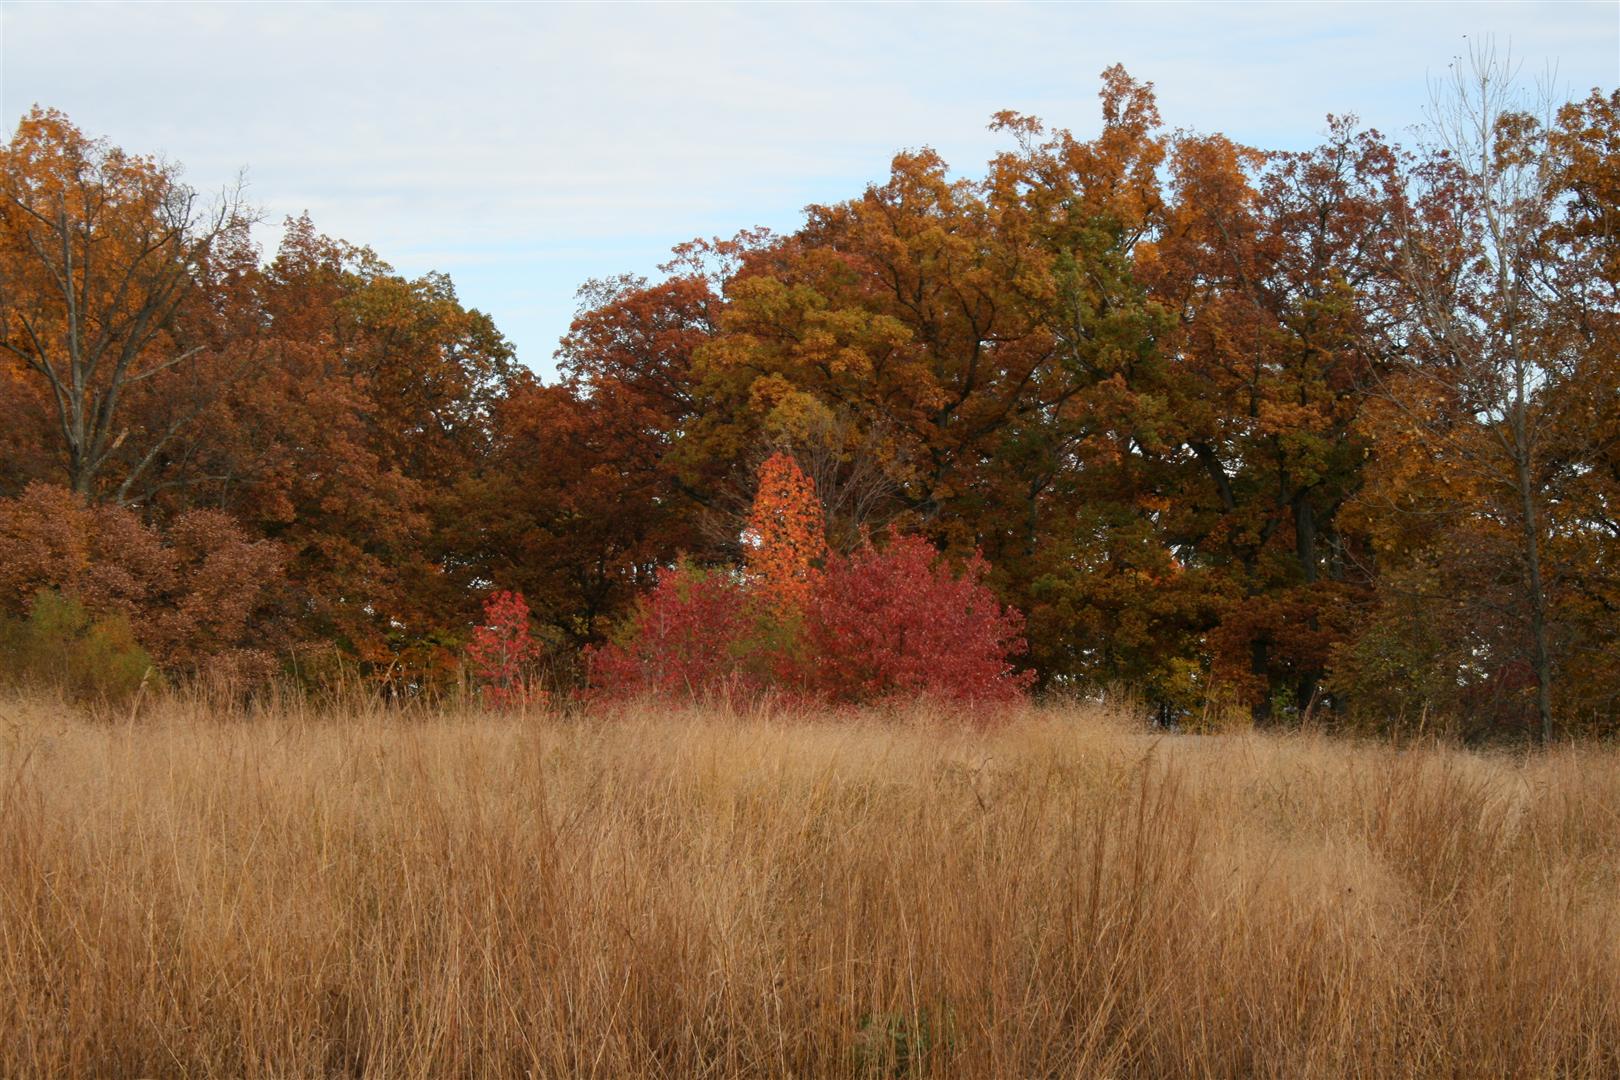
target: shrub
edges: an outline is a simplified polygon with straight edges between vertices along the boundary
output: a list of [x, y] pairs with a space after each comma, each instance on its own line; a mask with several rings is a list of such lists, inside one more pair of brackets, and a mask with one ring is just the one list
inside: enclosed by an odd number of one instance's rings
[[117, 615], [94, 617], [76, 600], [51, 590], [41, 590], [33, 598], [26, 618], [0, 620], [0, 655], [4, 656], [4, 671], [13, 681], [56, 686], [74, 698], [114, 703], [128, 699], [157, 674], [151, 656], [137, 643], [127, 618]]
[[530, 611], [521, 593], [498, 590], [485, 600], [483, 624], [474, 629], [467, 651], [474, 678], [480, 686], [486, 704], [497, 709], [521, 707], [544, 698], [544, 693], [533, 688], [529, 669], [540, 653], [539, 645], [531, 636], [529, 622]]
[[869, 543], [850, 555], [829, 557], [801, 616], [784, 621], [773, 598], [758, 598], [734, 574], [682, 565], [665, 572], [614, 643], [588, 652], [590, 686], [608, 697], [653, 696], [694, 699], [776, 691], [792, 697], [837, 704], [862, 704], [925, 696], [974, 703], [1003, 702], [1022, 696], [1034, 675], [1017, 671], [1010, 658], [1024, 652], [1020, 615], [1002, 607], [982, 580], [988, 565], [977, 556], [957, 570], [922, 538], [895, 535], [880, 549]]
[[1026, 651], [1020, 614], [1002, 606], [983, 580], [989, 565], [977, 554], [957, 570], [921, 537], [892, 534], [881, 549], [868, 542], [849, 555], [831, 557], [806, 610], [804, 652], [806, 688], [815, 696], [835, 702], [860, 703], [921, 696], [967, 701], [1006, 701], [1024, 694], [1034, 673], [1017, 671], [1010, 658]]
[[661, 572], [653, 591], [639, 603], [632, 617], [609, 644], [587, 650], [586, 659], [589, 680], [593, 690], [610, 697], [657, 696], [694, 699], [762, 690], [767, 683], [760, 640], [761, 622], [741, 583], [732, 574], [719, 570], [703, 570], [684, 562]]
[[924, 539], [892, 533], [881, 550], [867, 539], [849, 556], [828, 556], [823, 511], [813, 484], [788, 454], [776, 453], [761, 466], [758, 491], [742, 540], [745, 554], [743, 572], [703, 571], [683, 563], [664, 573], [611, 644], [586, 652], [588, 679], [593, 692], [612, 697], [651, 695], [692, 699], [776, 690], [794, 697], [833, 703], [861, 704], [911, 697], [936, 697], [968, 702], [1006, 701], [1024, 694], [1034, 673], [1019, 673], [1009, 659], [1026, 651], [1020, 614], [1002, 607], [983, 580], [989, 566], [977, 554], [957, 571]]
[[274, 664], [266, 647], [281, 639], [276, 606], [283, 554], [273, 542], [251, 539], [230, 516], [215, 510], [191, 510], [177, 516], [160, 530], [123, 507], [91, 504], [65, 488], [35, 482], [16, 498], [0, 499], [0, 616], [26, 618], [35, 593], [44, 588], [73, 598], [93, 619], [121, 616], [163, 669], [184, 675], [222, 673], [255, 679], [269, 675]]

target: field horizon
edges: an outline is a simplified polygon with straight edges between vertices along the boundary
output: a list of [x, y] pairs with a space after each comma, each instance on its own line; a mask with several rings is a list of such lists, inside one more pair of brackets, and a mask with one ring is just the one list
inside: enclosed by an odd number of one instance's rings
[[132, 721], [94, 721], [45, 698], [0, 697], [0, 1076], [32, 1076], [1425, 1076], [1612, 1076], [1620, 1066], [1620, 751], [1598, 744], [1525, 753], [1350, 740], [1316, 733], [1164, 736], [1098, 706], [1026, 707], [996, 730], [973, 730], [938, 712], [821, 716], [632, 707], [609, 716], [507, 718], [468, 712], [404, 718], [377, 706], [332, 716], [286, 703], [260, 715], [221, 720], [200, 700], [160, 697]]

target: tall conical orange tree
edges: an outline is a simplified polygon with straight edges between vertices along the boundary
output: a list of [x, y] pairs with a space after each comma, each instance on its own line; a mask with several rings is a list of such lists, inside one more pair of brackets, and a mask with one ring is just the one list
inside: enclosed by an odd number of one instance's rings
[[789, 616], [802, 611], [813, 591], [816, 575], [826, 553], [824, 512], [812, 480], [803, 472], [791, 455], [780, 451], [771, 455], [758, 469], [758, 488], [743, 536], [747, 576], [752, 593], [778, 616]]

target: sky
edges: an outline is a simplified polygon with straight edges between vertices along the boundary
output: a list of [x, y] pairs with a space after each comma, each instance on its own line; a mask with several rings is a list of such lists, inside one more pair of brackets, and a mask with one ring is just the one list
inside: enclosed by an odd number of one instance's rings
[[583, 281], [627, 272], [652, 275], [675, 243], [761, 225], [790, 232], [807, 204], [845, 200], [883, 177], [896, 150], [932, 145], [961, 173], [975, 176], [1005, 141], [985, 129], [992, 113], [1013, 108], [1084, 136], [1098, 129], [1098, 74], [1116, 61], [1154, 85], [1168, 126], [1216, 131], [1261, 148], [1298, 149], [1314, 144], [1329, 113], [1353, 113], [1393, 137], [1409, 140], [1428, 99], [1428, 85], [1468, 43], [1490, 38], [1569, 96], [1620, 86], [1620, 2], [1463, 3], [681, 4], [53, 4], [0, 2], [0, 115], [9, 130], [34, 103], [62, 109], [85, 133], [182, 163], [193, 186], [216, 190], [246, 168], [249, 198], [266, 217], [262, 241], [273, 248], [281, 219], [308, 210], [320, 231], [371, 247], [403, 273], [448, 272], [465, 304], [488, 312], [530, 366], [547, 373]]

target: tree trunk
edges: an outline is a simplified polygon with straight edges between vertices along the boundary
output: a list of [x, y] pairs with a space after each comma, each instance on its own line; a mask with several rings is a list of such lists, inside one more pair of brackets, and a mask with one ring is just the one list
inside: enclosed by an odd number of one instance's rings
[[1256, 637], [1251, 644], [1251, 672], [1262, 680], [1266, 689], [1262, 700], [1253, 708], [1252, 715], [1256, 725], [1264, 725], [1270, 721], [1273, 689], [1269, 671], [1269, 641], [1263, 637]]
[[1313, 508], [1309, 500], [1308, 491], [1302, 490], [1293, 498], [1293, 508], [1296, 554], [1305, 582], [1310, 585], [1318, 580], [1318, 573], [1316, 549], [1317, 527]]
[[1546, 622], [1546, 600], [1542, 572], [1533, 480], [1526, 455], [1519, 454], [1516, 463], [1516, 478], [1520, 496], [1530, 608], [1532, 640], [1532, 661], [1537, 681], [1536, 698], [1540, 740], [1544, 746], [1552, 740], [1552, 720], [1551, 701], [1552, 669]]
[[[1296, 556], [1306, 585], [1314, 584], [1319, 578], [1317, 551], [1318, 527], [1308, 488], [1299, 491], [1292, 501], [1294, 520]], [[1315, 699], [1323, 673], [1319, 670], [1306, 670], [1301, 672], [1295, 688], [1296, 705], [1301, 719], [1305, 716]], [[1320, 627], [1314, 611], [1309, 620], [1309, 628], [1314, 632]]]

